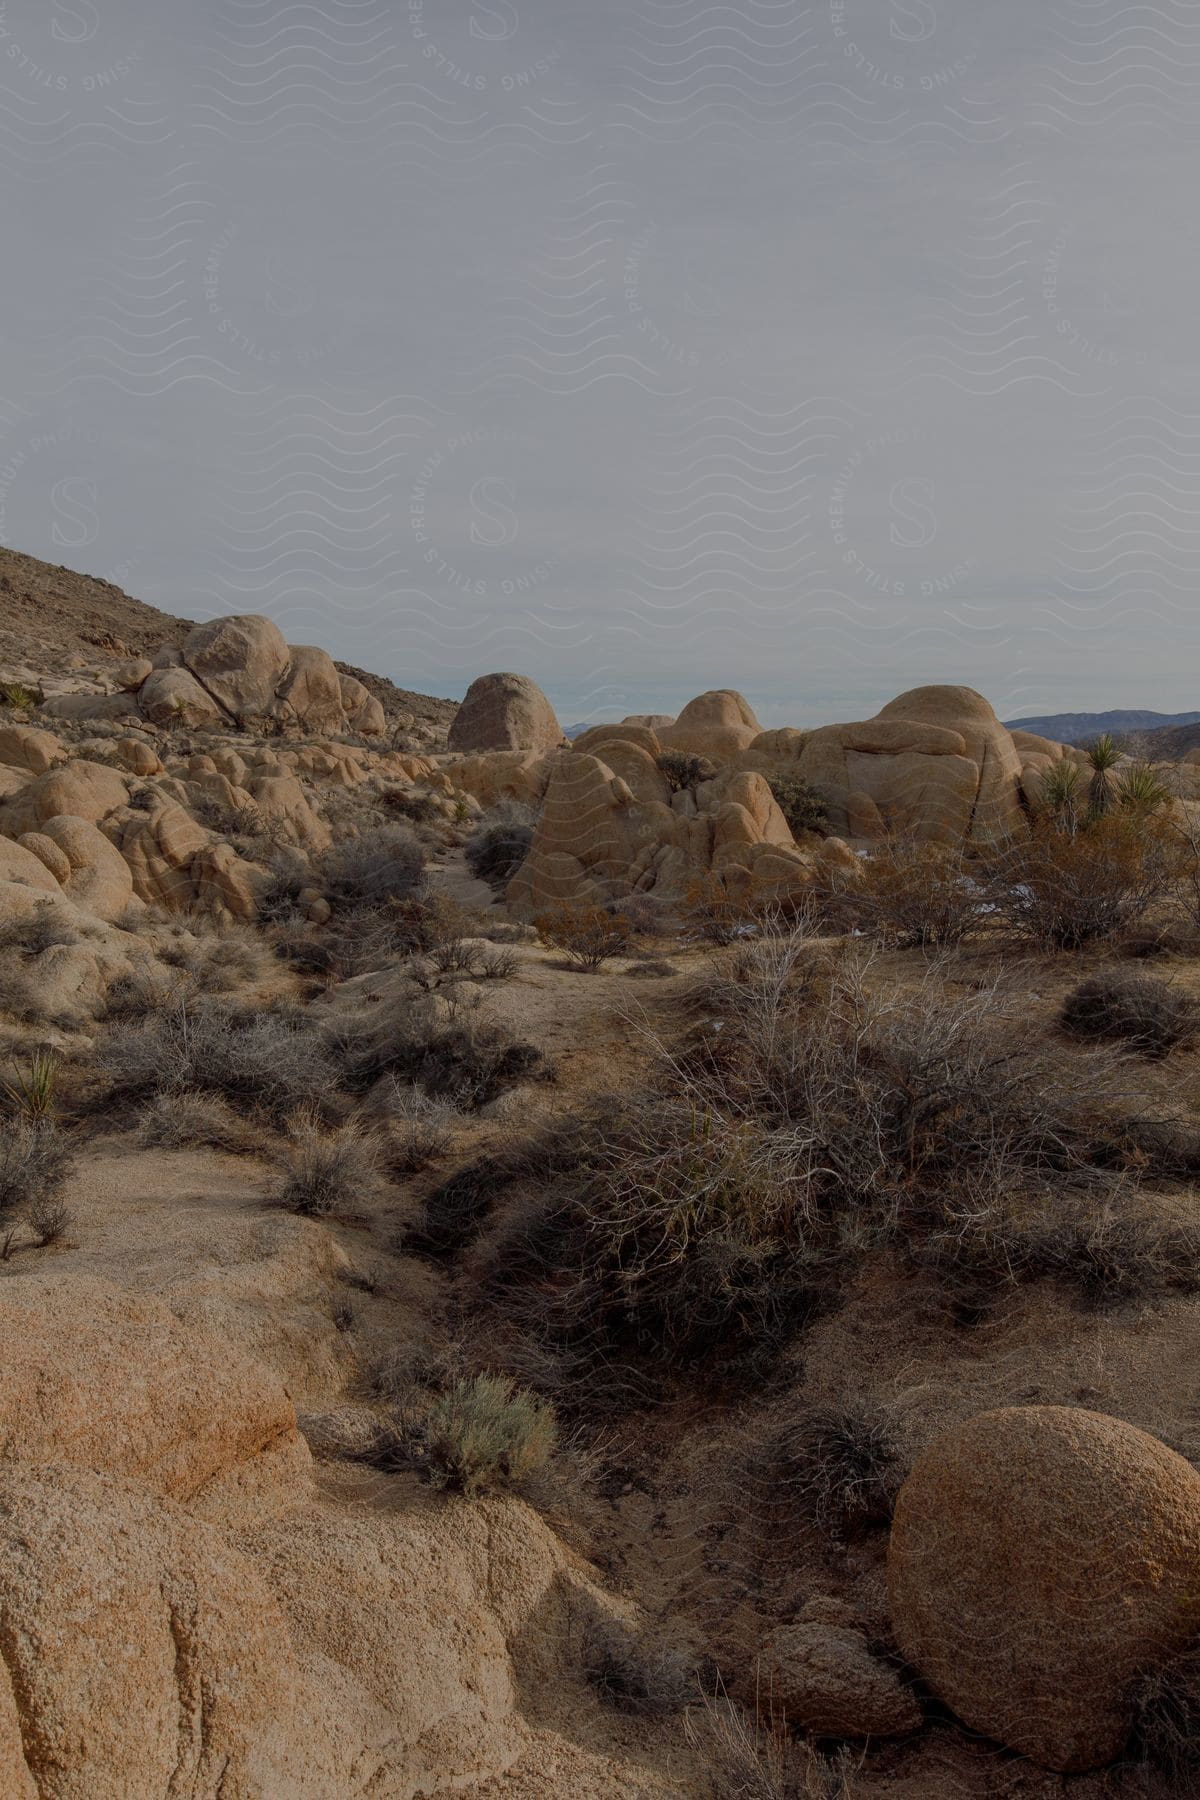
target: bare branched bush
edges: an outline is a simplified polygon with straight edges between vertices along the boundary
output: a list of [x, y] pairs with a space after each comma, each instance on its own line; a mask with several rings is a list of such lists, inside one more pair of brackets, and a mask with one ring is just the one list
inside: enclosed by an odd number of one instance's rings
[[68, 1140], [60, 1128], [49, 1118], [34, 1119], [19, 1115], [4, 1119], [0, 1136], [0, 1225], [4, 1225], [16, 1215], [28, 1214], [31, 1209], [53, 1203], [74, 1168], [74, 1160]]
[[286, 1210], [317, 1219], [360, 1211], [374, 1196], [379, 1186], [379, 1159], [377, 1142], [355, 1122], [327, 1130], [316, 1118], [302, 1116], [293, 1124], [283, 1158], [277, 1201]]
[[180, 1003], [163, 1012], [134, 1023], [118, 1023], [98, 1043], [95, 1055], [97, 1069], [106, 1082], [110, 1098], [132, 1102], [146, 1100], [156, 1094], [189, 1090], [221, 1095], [236, 1107], [285, 1118], [314, 1097], [328, 1094], [336, 1084], [336, 1071], [322, 1040], [301, 1016], [241, 1010], [220, 999]]
[[534, 1046], [517, 1039], [499, 1020], [430, 996], [419, 996], [403, 1011], [398, 1010], [340, 1038], [331, 1048], [339, 1059], [346, 1084], [354, 1091], [364, 1091], [385, 1075], [421, 1087], [432, 1097], [449, 1100], [466, 1109], [485, 1105], [514, 1083], [541, 1071], [542, 1053]]
[[32, 912], [6, 920], [0, 926], [0, 955], [11, 952], [26, 957], [35, 957], [54, 946], [78, 944], [81, 935], [75, 925], [61, 916], [61, 910], [49, 899], [36, 904]]
[[453, 1139], [455, 1127], [462, 1122], [459, 1110], [447, 1101], [433, 1099], [420, 1087], [403, 1088], [393, 1080], [391, 1094], [386, 1107], [388, 1130], [387, 1161], [394, 1174], [403, 1175], [420, 1171], [443, 1154]]
[[719, 1683], [714, 1692], [702, 1691], [699, 1705], [685, 1720], [688, 1739], [703, 1754], [714, 1800], [851, 1800], [856, 1790], [852, 1783], [854, 1764], [845, 1748], [827, 1757], [791, 1733], [781, 1712], [765, 1704], [752, 1713], [729, 1697]]
[[679, 1713], [697, 1699], [702, 1688], [695, 1660], [678, 1647], [637, 1634], [618, 1621], [604, 1618], [593, 1621], [582, 1637], [581, 1655], [584, 1677], [607, 1705], [623, 1712], [645, 1717], [663, 1717]]
[[424, 877], [424, 849], [408, 825], [397, 824], [373, 827], [328, 849], [315, 866], [320, 887], [335, 902], [382, 903], [420, 898]]
[[1102, 812], [1080, 829], [1064, 829], [1052, 819], [1036, 818], [1028, 837], [1010, 844], [991, 861], [987, 893], [998, 918], [1041, 945], [1068, 950], [1114, 937], [1139, 925], [1157, 909], [1164, 909], [1176, 898], [1186, 862], [1179, 839], [1166, 822], [1120, 807]]
[[946, 948], [960, 943], [990, 916], [991, 908], [961, 849], [934, 844], [886, 842], [851, 869], [834, 871], [817, 884], [815, 899], [828, 921], [843, 930], [857, 929], [885, 944], [897, 947]]
[[142, 1110], [138, 1122], [139, 1141], [146, 1147], [169, 1149], [201, 1147], [245, 1153], [262, 1150], [261, 1131], [253, 1128], [219, 1095], [183, 1090], [159, 1093], [151, 1097]]
[[1133, 1721], [1127, 1759], [1164, 1782], [1166, 1794], [1185, 1796], [1200, 1792], [1200, 1647], [1195, 1647], [1144, 1672], [1134, 1683], [1128, 1698]]
[[707, 872], [695, 877], [688, 883], [681, 908], [681, 914], [690, 932], [705, 941], [719, 945], [728, 945], [757, 929], [755, 908], [749, 897], [725, 881], [719, 874]]
[[30, 1203], [27, 1209], [26, 1216], [38, 1247], [46, 1248], [61, 1241], [75, 1221], [75, 1214], [62, 1200], [43, 1193]]
[[[1125, 1095], [1123, 1067], [1111, 1059], [1039, 1049], [1015, 1030], [995, 989], [951, 997], [932, 966], [913, 990], [868, 983], [869, 962], [855, 955], [813, 956], [802, 938], [757, 941], [736, 964], [743, 972], [720, 995], [724, 1016], [708, 1018], [675, 1050], [649, 1038], [658, 1078], [636, 1094], [607, 1098], [578, 1122], [566, 1163], [546, 1152], [541, 1205], [516, 1236], [488, 1240], [481, 1273], [497, 1304], [542, 1339], [594, 1357], [647, 1356], [686, 1365], [772, 1357], [866, 1253], [889, 1247], [943, 1270], [966, 1268], [995, 1285], [1051, 1271], [1042, 1240], [1051, 1202], [1059, 1219], [1091, 1216], [1101, 1201], [1115, 1205], [1128, 1183], [1118, 1170], [1092, 1166], [1110, 1109]], [[454, 1211], [481, 1216], [480, 1202], [467, 1193]], [[539, 1311], [532, 1321], [525, 1302], [536, 1289]]]
[[385, 789], [379, 795], [380, 802], [389, 813], [419, 825], [429, 825], [442, 817], [438, 803], [431, 794], [398, 787]]
[[574, 965], [592, 972], [627, 949], [631, 933], [628, 922], [620, 913], [611, 913], [599, 905], [563, 902], [535, 917], [534, 924], [544, 943], [563, 952]]

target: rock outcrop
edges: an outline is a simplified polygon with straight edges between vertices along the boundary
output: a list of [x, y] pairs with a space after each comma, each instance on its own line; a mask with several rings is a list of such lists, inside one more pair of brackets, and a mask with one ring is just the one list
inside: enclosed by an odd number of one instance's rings
[[196, 626], [178, 643], [162, 643], [151, 658], [126, 659], [106, 673], [114, 692], [67, 692], [47, 699], [45, 711], [51, 717], [75, 720], [139, 717], [161, 727], [178, 726], [196, 730], [242, 729], [337, 735], [352, 732], [377, 737], [387, 728], [382, 705], [357, 678], [342, 674], [325, 651], [311, 645], [289, 646], [272, 620], [253, 614], [225, 616]]
[[1158, 1440], [1117, 1419], [1071, 1407], [1028, 1407], [985, 1412], [934, 1441], [918, 1459], [899, 1495], [889, 1548], [888, 1579], [894, 1635], [905, 1657], [967, 1725], [1054, 1771], [1069, 1772], [1098, 1768], [1120, 1753], [1129, 1731], [1128, 1691], [1133, 1678], [1186, 1648], [1200, 1630], [1200, 1473]]
[[541, 689], [528, 677], [507, 672], [481, 676], [472, 683], [451, 726], [447, 742], [452, 752], [521, 751], [548, 751], [563, 742], [563, 734], [553, 709]]
[[735, 690], [719, 688], [698, 696], [685, 706], [673, 723], [659, 728], [658, 734], [664, 748], [725, 760], [732, 759], [751, 745], [762, 729], [747, 701]]
[[757, 1673], [791, 1727], [819, 1737], [856, 1738], [903, 1736], [920, 1728], [922, 1711], [897, 1669], [871, 1652], [865, 1635], [834, 1601], [817, 1600], [806, 1605], [795, 1624], [780, 1628], [765, 1644]]
[[873, 835], [887, 829], [919, 841], [988, 846], [1025, 828], [1021, 781], [1024, 757], [983, 696], [966, 687], [924, 687], [899, 696], [868, 722], [820, 728], [795, 745], [795, 767], [823, 795], [834, 830], [850, 835]]
[[716, 874], [733, 884], [783, 892], [807, 880], [808, 866], [762, 776], [733, 769], [691, 791], [672, 794], [650, 752], [639, 745], [621, 739], [598, 747], [600, 754], [572, 751], [555, 757], [529, 854], [508, 888], [509, 903], [526, 909], [564, 900], [616, 901], [636, 892], [677, 899], [697, 875]]

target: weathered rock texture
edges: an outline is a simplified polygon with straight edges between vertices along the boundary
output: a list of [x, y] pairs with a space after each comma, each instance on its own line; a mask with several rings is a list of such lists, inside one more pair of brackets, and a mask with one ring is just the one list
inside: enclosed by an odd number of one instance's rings
[[888, 1578], [893, 1629], [903, 1654], [966, 1724], [1055, 1771], [1083, 1771], [1104, 1765], [1120, 1752], [1129, 1731], [1128, 1688], [1135, 1675], [1184, 1649], [1200, 1629], [1200, 1474], [1158, 1440], [1117, 1419], [1068, 1407], [1029, 1407], [985, 1412], [936, 1440], [918, 1459], [898, 1498], [889, 1551]]
[[658, 734], [664, 748], [728, 760], [749, 747], [762, 729], [747, 701], [736, 690], [720, 689], [700, 695], [685, 706], [674, 722], [660, 728]]
[[805, 879], [807, 865], [763, 777], [751, 772], [729, 771], [695, 790], [672, 794], [650, 750], [625, 738], [597, 744], [597, 754], [575, 751], [555, 757], [529, 855], [508, 888], [509, 902], [530, 908], [560, 900], [613, 900], [638, 892], [677, 898], [697, 875], [716, 874], [733, 883], [752, 883], [762, 888], [785, 888]]
[[902, 1736], [921, 1727], [921, 1709], [897, 1670], [870, 1651], [865, 1634], [848, 1621], [821, 1616], [824, 1609], [819, 1601], [804, 1608], [797, 1622], [775, 1632], [764, 1647], [758, 1676], [792, 1727], [820, 1737], [858, 1738]]
[[853, 835], [867, 835], [887, 829], [918, 840], [958, 844], [990, 845], [1025, 827], [1020, 777], [1026, 759], [985, 698], [968, 687], [920, 687], [893, 700], [873, 719], [858, 724], [826, 726], [807, 735], [798, 747], [794, 765], [825, 798], [834, 830]]
[[549, 700], [529, 677], [510, 673], [496, 673], [479, 677], [470, 687], [451, 726], [448, 738], [449, 749], [459, 752], [501, 751], [543, 751], [553, 749], [564, 740], [562, 731]]

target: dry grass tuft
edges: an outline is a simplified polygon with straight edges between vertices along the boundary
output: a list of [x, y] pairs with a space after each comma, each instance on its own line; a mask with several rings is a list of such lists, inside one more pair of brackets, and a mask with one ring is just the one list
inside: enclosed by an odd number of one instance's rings
[[357, 1213], [374, 1197], [379, 1185], [379, 1155], [377, 1141], [355, 1122], [326, 1130], [315, 1117], [301, 1117], [291, 1128], [283, 1159], [281, 1183], [276, 1198], [285, 1210], [312, 1218], [326, 1218]]

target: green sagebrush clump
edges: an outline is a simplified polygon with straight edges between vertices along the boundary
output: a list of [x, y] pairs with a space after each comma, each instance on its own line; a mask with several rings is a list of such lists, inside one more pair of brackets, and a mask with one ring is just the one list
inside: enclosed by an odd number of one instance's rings
[[398, 1414], [381, 1427], [365, 1458], [384, 1470], [415, 1469], [432, 1485], [472, 1497], [496, 1491], [518, 1490], [547, 1466], [557, 1446], [558, 1430], [554, 1407], [501, 1374], [479, 1374], [460, 1380], [436, 1398], [422, 1416]]

